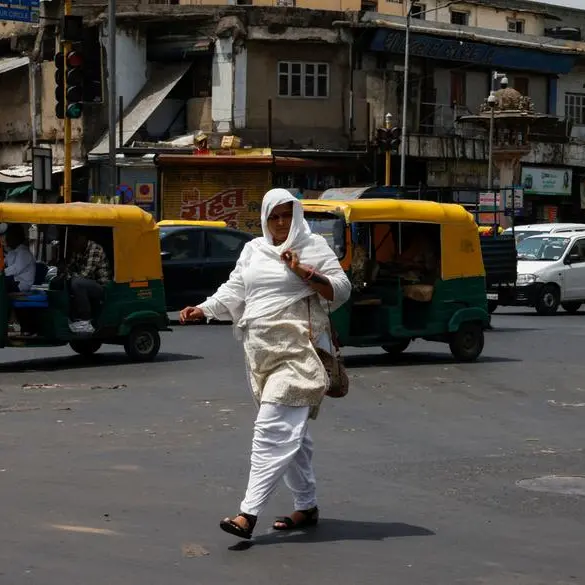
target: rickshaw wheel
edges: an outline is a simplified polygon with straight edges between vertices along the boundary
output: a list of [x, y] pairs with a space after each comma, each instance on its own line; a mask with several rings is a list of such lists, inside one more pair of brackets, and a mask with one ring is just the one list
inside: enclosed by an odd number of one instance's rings
[[481, 324], [477, 323], [463, 323], [457, 332], [452, 335], [449, 345], [452, 353], [456, 360], [464, 362], [472, 362], [476, 360], [482, 352], [484, 347], [484, 333]]
[[161, 342], [159, 332], [152, 326], [145, 325], [134, 327], [124, 342], [125, 351], [132, 361], [139, 362], [146, 362], [154, 360], [160, 349]]
[[409, 338], [405, 340], [401, 340], [394, 343], [382, 345], [382, 349], [392, 357], [395, 357], [403, 353], [409, 346], [411, 341]]
[[492, 300], [488, 300], [488, 310], [489, 314], [493, 314], [497, 309], [499, 305], [498, 306], [498, 301]]
[[70, 346], [73, 351], [78, 354], [84, 357], [88, 357], [93, 355], [101, 348], [102, 344], [99, 340], [91, 339], [86, 339], [84, 340], [75, 340], [70, 342]]

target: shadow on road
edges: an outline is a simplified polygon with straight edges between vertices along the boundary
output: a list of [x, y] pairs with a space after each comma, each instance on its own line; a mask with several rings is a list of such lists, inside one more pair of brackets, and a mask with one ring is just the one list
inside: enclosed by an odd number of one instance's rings
[[265, 535], [259, 535], [251, 541], [243, 541], [231, 546], [229, 550], [239, 551], [246, 550], [255, 545], [267, 545], [287, 543], [310, 543], [367, 540], [368, 541], [380, 541], [391, 538], [397, 538], [436, 535], [433, 531], [426, 528], [403, 523], [383, 522], [365, 522], [336, 519], [320, 519], [318, 527], [304, 530], [281, 532], [275, 531]]
[[[49, 372], [61, 370], [72, 370], [97, 367], [107, 367], [135, 365], [142, 366], [145, 364], [133, 364], [124, 353], [116, 354], [112, 353], [98, 354], [87, 358], [77, 355], [41, 358], [39, 358], [0, 364], [0, 372], [11, 373], [19, 373], [27, 371], [36, 371]], [[153, 363], [169, 363], [204, 359], [200, 356], [196, 356], [184, 354], [161, 353]]]
[[[384, 354], [376, 354], [344, 356], [344, 365], [349, 369], [354, 368], [375, 367], [386, 366], [399, 367], [421, 365], [435, 365], [459, 363], [449, 354], [420, 353], [409, 352], [396, 356], [392, 356]], [[507, 357], [481, 356], [476, 363], [495, 363], [518, 362], [522, 360]]]

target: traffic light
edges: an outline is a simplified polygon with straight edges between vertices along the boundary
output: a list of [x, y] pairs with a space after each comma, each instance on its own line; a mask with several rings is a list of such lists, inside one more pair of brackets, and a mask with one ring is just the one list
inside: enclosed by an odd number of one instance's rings
[[398, 152], [400, 147], [401, 141], [401, 127], [395, 126], [390, 129], [390, 134], [389, 149], [394, 152]]
[[58, 52], [55, 56], [54, 60], [55, 66], [55, 79], [56, 87], [55, 91], [56, 105], [55, 112], [58, 119], [65, 119], [65, 91], [64, 87], [65, 79], [65, 66], [64, 53]]
[[380, 150], [385, 151], [389, 150], [390, 142], [390, 129], [381, 127], [377, 129], [376, 138], [377, 145]]
[[83, 57], [80, 51], [74, 50], [67, 53], [67, 63], [66, 76], [67, 82], [66, 109], [65, 113], [67, 118], [72, 119], [80, 119], [83, 111], [84, 90], [83, 87], [84, 74], [83, 67]]

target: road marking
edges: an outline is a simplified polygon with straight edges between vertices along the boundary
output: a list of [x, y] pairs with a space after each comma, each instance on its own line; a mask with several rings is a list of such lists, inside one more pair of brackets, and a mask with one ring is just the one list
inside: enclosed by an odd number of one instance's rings
[[110, 536], [119, 535], [119, 533], [112, 530], [106, 529], [95, 528], [87, 526], [63, 525], [54, 524], [50, 526], [54, 529], [71, 532], [87, 534], [106, 535]]

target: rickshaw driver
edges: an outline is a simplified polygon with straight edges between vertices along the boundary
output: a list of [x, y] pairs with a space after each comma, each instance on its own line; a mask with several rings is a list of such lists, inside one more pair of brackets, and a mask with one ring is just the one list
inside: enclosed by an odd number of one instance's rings
[[91, 322], [92, 316], [92, 302], [98, 302], [103, 299], [106, 285], [111, 279], [111, 272], [108, 259], [102, 246], [89, 239], [80, 229], [71, 230], [71, 247], [73, 254], [66, 270], [70, 277], [70, 285], [73, 298], [73, 318], [70, 328], [73, 333], [93, 333], [94, 329]]

